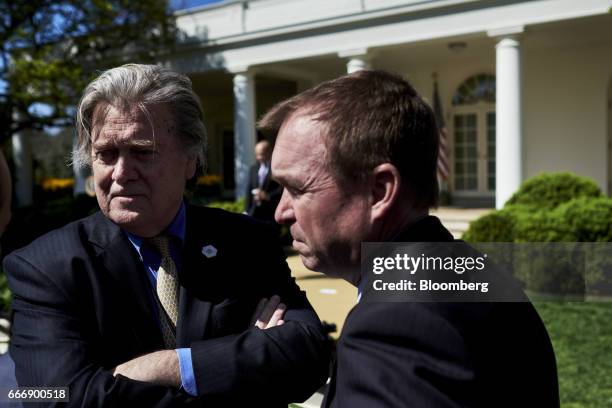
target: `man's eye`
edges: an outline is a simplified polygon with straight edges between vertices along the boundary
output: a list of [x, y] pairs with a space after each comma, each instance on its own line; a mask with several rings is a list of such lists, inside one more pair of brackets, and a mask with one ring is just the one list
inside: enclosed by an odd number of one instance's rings
[[96, 159], [106, 163], [114, 161], [116, 154], [117, 153], [113, 150], [101, 150], [96, 152]]
[[292, 197], [296, 197], [301, 195], [303, 193], [301, 190], [291, 187], [286, 187], [287, 190]]

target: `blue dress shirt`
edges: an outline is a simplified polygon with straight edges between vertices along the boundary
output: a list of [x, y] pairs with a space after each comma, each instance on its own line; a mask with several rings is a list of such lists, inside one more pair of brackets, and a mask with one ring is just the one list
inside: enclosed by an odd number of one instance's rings
[[[151, 285], [152, 290], [150, 294], [152, 307], [156, 310], [154, 314], [159, 324], [159, 320], [157, 304], [154, 300], [156, 293], [157, 272], [161, 262], [161, 258], [157, 251], [152, 248], [148, 245], [143, 245], [143, 239], [125, 231], [128, 238], [137, 251], [144, 266], [145, 271]], [[176, 350], [178, 356], [182, 386], [187, 393], [193, 396], [197, 396], [197, 390], [193, 368], [191, 350], [190, 348], [180, 348]], [[178, 240], [181, 245], [184, 243], [186, 226], [186, 212], [184, 203], [182, 203], [180, 209], [172, 222], [165, 231], [165, 234]], [[170, 254], [179, 270], [181, 267], [180, 252], [174, 241], [170, 239]]]

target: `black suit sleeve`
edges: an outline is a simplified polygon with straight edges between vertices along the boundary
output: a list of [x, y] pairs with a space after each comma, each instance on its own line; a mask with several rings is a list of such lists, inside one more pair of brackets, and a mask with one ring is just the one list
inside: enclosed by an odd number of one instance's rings
[[249, 400], [256, 406], [258, 401], [266, 402], [268, 407], [271, 400], [281, 403], [303, 401], [324, 384], [328, 374], [329, 364], [329, 343], [318, 318], [305, 296], [291, 277], [282, 248], [272, 230], [261, 226], [258, 244], [250, 244], [251, 251], [244, 255], [246, 259], [257, 259], [258, 269], [251, 273], [256, 280], [241, 283], [250, 285], [249, 292], [256, 292], [264, 296], [279, 295], [287, 307], [284, 325], [264, 330], [251, 326], [241, 333], [192, 343], [192, 357], [198, 392], [205, 402], [209, 398], [220, 398]]
[[[69, 386], [70, 402], [60, 406], [77, 407], [129, 406], [165, 407], [189, 405], [194, 399], [175, 389], [132, 380], [121, 376], [115, 378], [112, 374], [113, 367], [103, 367], [98, 360], [99, 347], [105, 347], [84, 328], [96, 323], [91, 321], [84, 321], [84, 311], [75, 305], [73, 288], [63, 286], [33, 264], [15, 253], [5, 259], [4, 265], [13, 295], [13, 319], [10, 353], [16, 363], [16, 376], [20, 386]], [[40, 406], [52, 406], [52, 403], [41, 403]]]
[[460, 333], [437, 313], [431, 313], [427, 306], [403, 303], [367, 303], [358, 304], [347, 319], [338, 349], [335, 382], [331, 384], [333, 397], [328, 404], [334, 407], [368, 408], [385, 407], [458, 407], [473, 406], [473, 371]]

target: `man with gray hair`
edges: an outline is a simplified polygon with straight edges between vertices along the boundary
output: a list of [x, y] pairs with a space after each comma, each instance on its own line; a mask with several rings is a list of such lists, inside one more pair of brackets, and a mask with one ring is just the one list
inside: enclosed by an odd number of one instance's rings
[[133, 406], [162, 407], [186, 404], [213, 406], [283, 406], [306, 398], [324, 382], [328, 365], [327, 341], [317, 316], [293, 280], [274, 232], [251, 218], [214, 209], [192, 207], [183, 202], [184, 185], [204, 163], [205, 132], [202, 109], [187, 77], [158, 66], [129, 64], [104, 72], [86, 88], [77, 112], [78, 144], [73, 156], [77, 165], [91, 165], [100, 212], [51, 232], [8, 256], [4, 263], [13, 295], [14, 322], [10, 350], [16, 365], [16, 376], [20, 386], [41, 387], [69, 387], [69, 406]]

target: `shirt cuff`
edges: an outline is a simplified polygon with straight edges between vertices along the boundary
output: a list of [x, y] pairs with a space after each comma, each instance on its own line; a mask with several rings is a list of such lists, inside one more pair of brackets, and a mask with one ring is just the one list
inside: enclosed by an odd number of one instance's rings
[[191, 348], [180, 348], [176, 350], [178, 356], [182, 387], [189, 395], [193, 396], [197, 396], [197, 388], [193, 369]]

